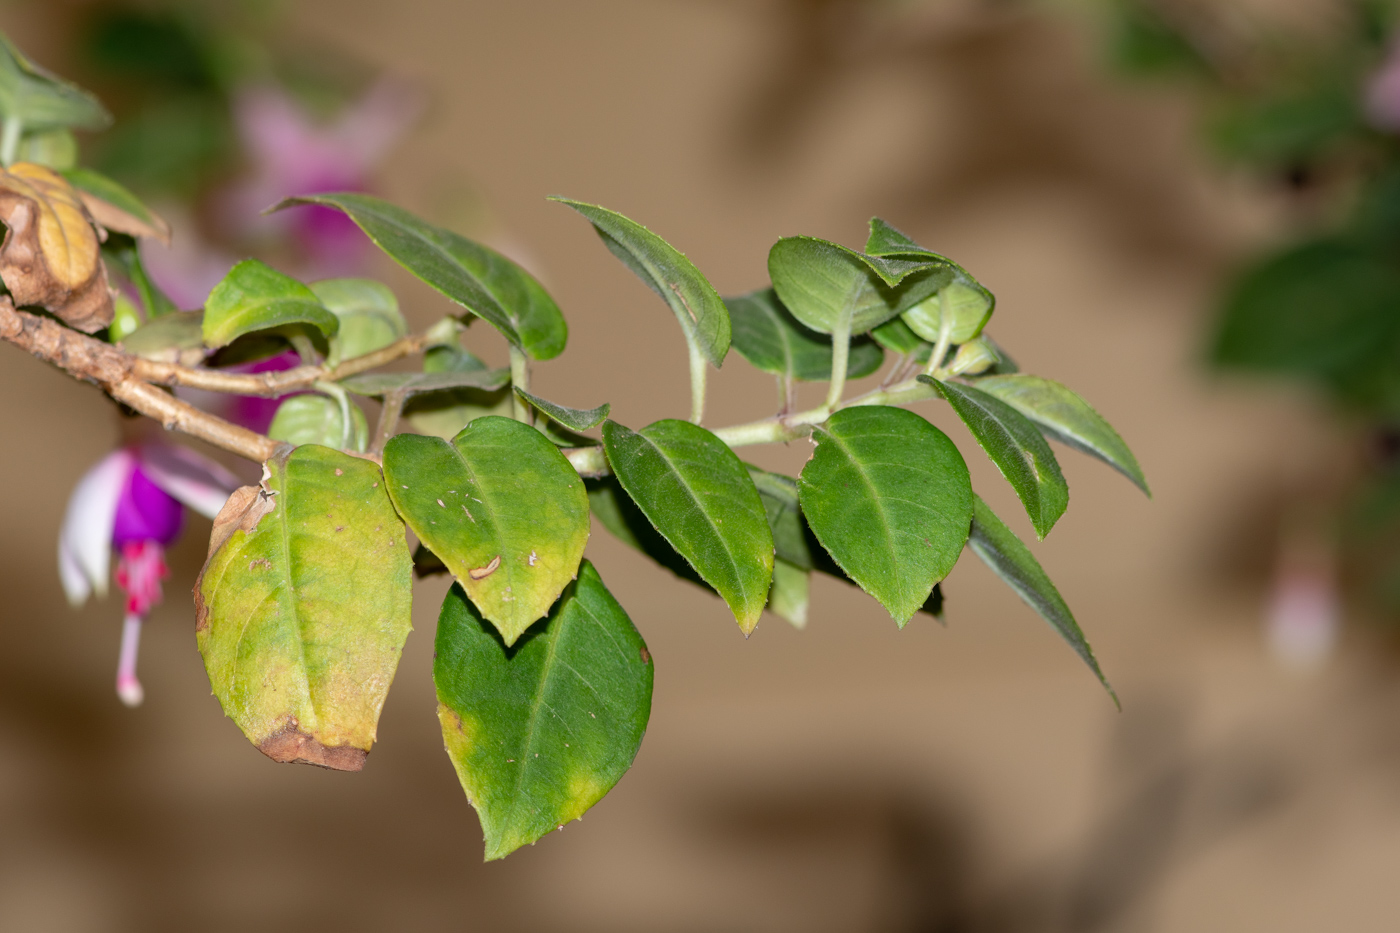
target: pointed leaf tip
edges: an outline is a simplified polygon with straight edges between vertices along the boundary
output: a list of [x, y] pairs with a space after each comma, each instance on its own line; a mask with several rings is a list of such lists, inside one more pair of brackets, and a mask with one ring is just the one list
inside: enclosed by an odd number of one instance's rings
[[1091, 669], [1121, 712], [1120, 699], [1105, 677], [1093, 652], [1068, 606], [1031, 552], [980, 497], [975, 497], [973, 518], [968, 545], [1000, 578], [1057, 631]]
[[1068, 487], [1053, 452], [1038, 429], [1016, 410], [996, 397], [961, 383], [939, 380], [920, 374], [919, 381], [932, 386], [947, 400], [975, 438], [1016, 492], [1023, 504], [1039, 538], [1044, 539], [1068, 505]]
[[607, 458], [624, 490], [666, 540], [723, 597], [745, 635], [754, 630], [767, 600], [773, 573], [774, 543], [762, 500], [742, 462], [727, 445], [705, 429], [688, 422], [668, 418], [635, 432], [613, 421], [604, 422], [603, 437]]
[[593, 226], [607, 248], [671, 308], [689, 342], [697, 345], [712, 365], [720, 369], [729, 348], [731, 339], [731, 324], [728, 312], [718, 293], [691, 260], [661, 237], [624, 215], [600, 206], [552, 195], [549, 200], [566, 205], [585, 217]]

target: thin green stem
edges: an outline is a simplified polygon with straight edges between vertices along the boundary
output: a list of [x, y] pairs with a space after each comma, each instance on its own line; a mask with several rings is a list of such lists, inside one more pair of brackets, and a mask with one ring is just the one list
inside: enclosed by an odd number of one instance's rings
[[6, 116], [3, 121], [3, 127], [0, 131], [0, 164], [7, 168], [15, 162], [18, 152], [18, 146], [21, 139], [23, 127], [23, 122], [18, 116]]
[[[528, 358], [523, 351], [513, 345], [509, 346], [511, 379], [512, 386], [517, 387], [523, 391], [529, 392], [529, 369]], [[511, 392], [512, 402], [513, 418], [526, 424], [533, 424], [533, 408], [516, 394]]]
[[845, 320], [832, 331], [833, 352], [830, 385], [825, 406], [829, 412], [838, 406], [844, 390], [848, 367], [851, 330], [850, 320]]
[[691, 336], [687, 334], [691, 382], [691, 422], [700, 425], [703, 419], [706, 399], [707, 366], [708, 362], [697, 341]]

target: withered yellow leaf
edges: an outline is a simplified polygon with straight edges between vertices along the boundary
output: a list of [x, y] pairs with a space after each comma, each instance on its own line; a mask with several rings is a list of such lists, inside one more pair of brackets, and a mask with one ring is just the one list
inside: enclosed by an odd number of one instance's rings
[[30, 163], [17, 163], [0, 173], [0, 219], [8, 228], [0, 248], [0, 275], [18, 305], [38, 305], [52, 312], [75, 328], [91, 334], [110, 323], [115, 309], [104, 266], [100, 258], [98, 235], [77, 191], [52, 169]]

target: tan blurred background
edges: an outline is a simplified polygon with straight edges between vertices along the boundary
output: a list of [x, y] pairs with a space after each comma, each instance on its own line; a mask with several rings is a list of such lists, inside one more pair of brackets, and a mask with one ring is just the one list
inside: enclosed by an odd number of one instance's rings
[[[381, 177], [387, 196], [432, 213], [453, 179], [469, 178], [508, 237], [533, 259], [573, 325], [569, 351], [535, 371], [540, 394], [578, 405], [612, 401], [615, 418], [632, 426], [685, 411], [684, 347], [667, 310], [606, 252], [580, 217], [543, 199], [554, 192], [605, 204], [641, 220], [687, 253], [725, 294], [761, 285], [772, 240], [801, 232], [859, 245], [875, 212], [961, 262], [999, 295], [991, 330], [1027, 370], [1068, 382], [1097, 404], [1136, 449], [1156, 493], [1152, 502], [1097, 462], [1065, 453], [1073, 507], [1037, 553], [1071, 603], [1124, 702], [1121, 715], [1056, 635], [969, 556], [948, 579], [948, 627], [921, 616], [899, 633], [882, 609], [853, 589], [818, 579], [806, 632], [769, 616], [745, 642], [722, 605], [596, 532], [589, 553], [648, 641], [658, 664], [652, 723], [634, 769], [586, 818], [499, 863], [482, 864], [479, 828], [441, 748], [430, 680], [431, 636], [443, 582], [420, 584], [415, 623], [368, 768], [358, 776], [273, 764], [248, 745], [212, 699], [195, 645], [188, 597], [208, 530], [198, 519], [175, 551], [167, 602], [147, 628], [141, 671], [148, 699], [136, 712], [120, 707], [110, 687], [119, 627], [115, 598], [74, 612], [63, 602], [53, 558], [59, 519], [72, 483], [116, 441], [114, 410], [95, 392], [0, 346], [0, 522], [0, 928], [6, 931], [463, 930], [524, 931], [1388, 931], [1400, 925], [1400, 678], [1376, 636], [1354, 618], [1325, 669], [1301, 676], [1271, 662], [1261, 632], [1268, 526], [1248, 517], [1326, 458], [1327, 430], [1302, 398], [1211, 381], [1196, 363], [1203, 319], [1231, 261], [1279, 234], [1280, 206], [1200, 157], [1187, 101], [1164, 89], [1118, 87], [1105, 78], [1088, 33], [1057, 10], [950, 0], [892, 20], [862, 18], [851, 4], [805, 0], [516, 0], [512, 2], [297, 0], [287, 27], [415, 80], [432, 93], [430, 114]], [[78, 3], [46, 0], [0, 4], [0, 27], [38, 59], [61, 70], [58, 37]], [[773, 385], [734, 354], [713, 384], [712, 425], [771, 413]], [[1020, 509], [962, 428], [928, 402], [925, 412], [965, 447], [978, 489], [1008, 518]], [[442, 298], [386, 269], [418, 326], [449, 310]], [[756, 453], [764, 465], [796, 471], [807, 446]]]

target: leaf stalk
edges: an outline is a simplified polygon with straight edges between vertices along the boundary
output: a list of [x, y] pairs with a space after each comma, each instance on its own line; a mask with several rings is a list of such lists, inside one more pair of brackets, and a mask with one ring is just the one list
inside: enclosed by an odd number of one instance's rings
[[707, 384], [707, 371], [708, 361], [694, 336], [687, 332], [687, 342], [689, 350], [691, 385], [691, 422], [697, 425], [702, 423], [705, 407]]
[[[512, 386], [529, 393], [529, 359], [523, 351], [512, 343], [509, 347], [511, 380]], [[533, 410], [517, 393], [511, 392], [512, 410], [514, 419], [532, 426], [534, 421]]]

